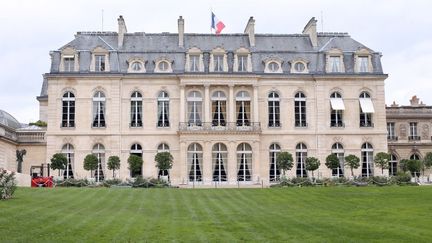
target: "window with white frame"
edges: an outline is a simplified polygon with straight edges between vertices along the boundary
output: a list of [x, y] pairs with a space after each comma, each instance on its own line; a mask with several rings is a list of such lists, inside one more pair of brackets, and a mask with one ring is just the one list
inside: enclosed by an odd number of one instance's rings
[[74, 72], [75, 70], [75, 56], [73, 55], [67, 55], [63, 56], [63, 66], [64, 72]]
[[279, 63], [273, 61], [273, 62], [268, 63], [268, 70], [271, 72], [276, 72], [278, 71], [280, 67]]
[[63, 170], [63, 175], [64, 179], [69, 179], [69, 178], [73, 179], [74, 177], [74, 148], [71, 144], [67, 143], [62, 148], [62, 149], [61, 153], [66, 157], [67, 161], [66, 167], [64, 171]]
[[[141, 158], [143, 157], [143, 152], [142, 147], [141, 145], [136, 143], [132, 145], [130, 151], [130, 155], [135, 155]], [[131, 169], [130, 174], [130, 175], [133, 179], [134, 178], [138, 176], [142, 176], [142, 168], [137, 169], [139, 170], [132, 171]]]
[[338, 168], [334, 169], [332, 169], [332, 176], [339, 177], [343, 177], [344, 175], [344, 149], [341, 143], [336, 143], [332, 145], [332, 154], [335, 154], [339, 160], [339, 164]]
[[306, 116], [306, 97], [303, 92], [297, 92], [294, 99], [295, 120], [295, 127], [307, 127]]
[[188, 126], [202, 126], [202, 97], [200, 92], [198, 91], [192, 91], [188, 93], [187, 101], [187, 105], [188, 107], [187, 112], [188, 122]]
[[396, 176], [398, 171], [398, 166], [397, 157], [393, 154], [391, 154], [389, 164], [389, 175], [392, 176]]
[[131, 63], [131, 70], [135, 72], [139, 72], [143, 69], [143, 65], [142, 63], [138, 61], [135, 61]]
[[362, 177], [368, 177], [373, 176], [373, 171], [374, 167], [373, 160], [373, 153], [374, 151], [372, 145], [368, 143], [364, 143], [361, 148], [361, 152], [362, 168]]
[[274, 143], [270, 145], [269, 150], [269, 168], [270, 166], [269, 173], [269, 178], [270, 182], [274, 182], [279, 181], [280, 177], [280, 170], [277, 165], [277, 157], [281, 150], [280, 146], [277, 144]]
[[369, 72], [369, 56], [358, 56], [357, 59], [358, 64], [357, 65], [358, 70], [356, 71], [361, 72]]
[[308, 62], [302, 59], [300, 60], [296, 60], [291, 62], [291, 67], [290, 72], [293, 73], [307, 73], [309, 72], [307, 64], [308, 64]]
[[359, 112], [360, 120], [360, 127], [373, 127], [372, 119], [372, 115], [374, 112], [374, 107], [371, 99], [369, 93], [365, 92], [362, 92], [359, 97], [360, 109], [360, 114]]
[[102, 55], [95, 55], [95, 71], [98, 72], [104, 72], [106, 69], [106, 64], [105, 66], [106, 59], [105, 61], [106, 55], [104, 54]]
[[417, 126], [417, 122], [410, 122], [409, 125], [409, 140], [412, 141], [420, 140], [420, 136], [418, 136]]
[[98, 163], [97, 168], [94, 172], [94, 178], [96, 178], [96, 182], [99, 182], [104, 180], [105, 160], [105, 149], [103, 145], [98, 143], [99, 144], [95, 144], [92, 151], [92, 154], [96, 156], [98, 160]]
[[298, 143], [296, 147], [296, 176], [299, 177], [307, 177], [305, 162], [307, 157], [307, 148], [305, 144], [301, 143]]
[[93, 97], [93, 119], [92, 126], [95, 127], [104, 127], [106, 126], [105, 119], [105, 114], [106, 109], [105, 105], [106, 103], [106, 99], [104, 93], [100, 91], [97, 91]]
[[188, 177], [190, 182], [201, 182], [202, 180], [203, 151], [201, 145], [197, 143], [193, 143], [189, 145], [187, 153], [188, 161], [188, 167], [189, 175]]
[[223, 72], [224, 70], [224, 55], [219, 54], [215, 54], [213, 55], [214, 63], [214, 71], [217, 72]]
[[237, 180], [240, 181], [251, 181], [252, 177], [251, 178], [252, 172], [252, 149], [250, 145], [246, 143], [242, 143], [238, 145], [237, 150]]
[[331, 112], [330, 113], [330, 126], [333, 127], [342, 127], [344, 126], [343, 119], [343, 112], [345, 109], [344, 103], [341, 95], [337, 92], [333, 92], [330, 97]]
[[212, 95], [211, 99], [212, 101], [212, 126], [226, 126], [226, 101], [227, 99], [225, 93], [222, 91], [215, 91]]
[[246, 91], [239, 91], [236, 96], [236, 108], [237, 120], [236, 125], [239, 126], [250, 126], [250, 105], [251, 99], [249, 93]]
[[341, 57], [339, 56], [330, 56], [328, 60], [329, 60], [330, 72], [336, 72], [334, 73], [342, 72], [341, 63]]
[[168, 127], [170, 126], [169, 117], [169, 97], [167, 92], [165, 91], [161, 91], [158, 96], [158, 100], [157, 98], [158, 104], [158, 121], [157, 126], [160, 127]]
[[268, 126], [271, 127], [280, 127], [280, 101], [279, 94], [275, 92], [271, 92], [268, 97], [268, 110], [269, 120]]
[[390, 140], [396, 140], [397, 138], [396, 139], [395, 128], [395, 123], [393, 122], [387, 122], [387, 133], [388, 131], [387, 138]]
[[192, 54], [194, 55], [190, 54], [189, 57], [189, 62], [190, 72], [198, 72], [200, 71], [199, 67], [200, 61], [200, 55]]
[[[170, 152], [169, 147], [166, 143], [160, 143], [157, 149], [158, 154], [159, 153], [166, 152]], [[159, 178], [161, 176], [169, 176], [169, 171], [167, 170], [159, 170], [158, 174]]]
[[226, 145], [222, 143], [217, 143], [213, 145], [212, 152], [212, 160], [213, 176], [212, 180], [216, 182], [223, 182], [227, 181], [227, 174], [226, 170], [227, 166], [227, 154], [228, 154]]
[[134, 91], [131, 97], [131, 114], [130, 112], [131, 117], [131, 121], [130, 126], [133, 127], [141, 127], [143, 126], [142, 117], [143, 112], [142, 111], [143, 98], [141, 93], [137, 91]]
[[63, 95], [62, 100], [62, 121], [61, 126], [64, 127], [75, 127], [75, 97], [73, 93], [71, 92], [67, 92]]
[[169, 67], [169, 63], [166, 61], [161, 61], [158, 63], [158, 67], [159, 71], [165, 72], [166, 71], [167, 71]]
[[241, 72], [247, 72], [248, 60], [248, 55], [238, 55], [238, 70], [236, 71]]

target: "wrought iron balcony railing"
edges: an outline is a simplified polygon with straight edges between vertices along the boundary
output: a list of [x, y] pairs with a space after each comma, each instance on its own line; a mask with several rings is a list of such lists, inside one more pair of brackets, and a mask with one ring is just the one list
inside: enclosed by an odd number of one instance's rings
[[411, 141], [420, 141], [421, 139], [421, 137], [419, 136], [408, 136], [408, 140]]
[[393, 135], [388, 135], [387, 138], [389, 141], [398, 141], [398, 137]]
[[261, 127], [259, 122], [245, 122], [243, 123], [233, 122], [217, 123], [209, 122], [179, 122], [179, 131], [182, 132], [261, 132]]

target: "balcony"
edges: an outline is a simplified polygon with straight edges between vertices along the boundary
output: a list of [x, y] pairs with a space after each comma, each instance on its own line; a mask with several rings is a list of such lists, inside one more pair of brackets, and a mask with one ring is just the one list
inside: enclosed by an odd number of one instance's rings
[[331, 122], [330, 125], [330, 127], [335, 128], [344, 128], [345, 126], [346, 125], [342, 122]]
[[415, 135], [410, 136], [412, 135], [408, 136], [408, 140], [411, 141], [420, 141], [421, 139], [421, 137], [419, 136], [415, 136], [417, 135], [413, 136]]
[[250, 122], [241, 124], [234, 122], [227, 122], [223, 124], [217, 124], [210, 122], [200, 122], [196, 123], [184, 122], [179, 122], [179, 132], [182, 133], [261, 133], [261, 127], [259, 122]]
[[387, 138], [389, 141], [398, 141], [398, 137], [393, 135], [388, 135]]
[[374, 126], [374, 124], [369, 122], [360, 122], [360, 127], [368, 127], [373, 128]]

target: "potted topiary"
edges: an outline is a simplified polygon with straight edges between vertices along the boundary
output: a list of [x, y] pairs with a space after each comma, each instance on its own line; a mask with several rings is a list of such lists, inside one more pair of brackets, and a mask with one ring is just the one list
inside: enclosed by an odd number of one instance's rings
[[[160, 152], [156, 154], [155, 159], [156, 163], [156, 167], [161, 171], [167, 171], [171, 169], [173, 165], [173, 156], [169, 153], [171, 152]], [[167, 182], [169, 181], [169, 174], [165, 175], [163, 175], [159, 176], [160, 179]]]

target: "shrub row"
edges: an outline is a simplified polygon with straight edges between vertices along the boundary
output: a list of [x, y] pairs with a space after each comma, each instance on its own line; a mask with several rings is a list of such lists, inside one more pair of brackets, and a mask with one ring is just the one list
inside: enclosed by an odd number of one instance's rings
[[85, 179], [69, 179], [65, 180], [55, 181], [55, 185], [58, 187], [115, 187], [115, 186], [119, 187], [124, 186], [124, 187], [143, 188], [161, 188], [170, 187], [169, 183], [163, 180], [152, 178], [144, 178], [139, 176], [132, 180], [123, 181], [120, 179], [109, 179], [99, 183]]

